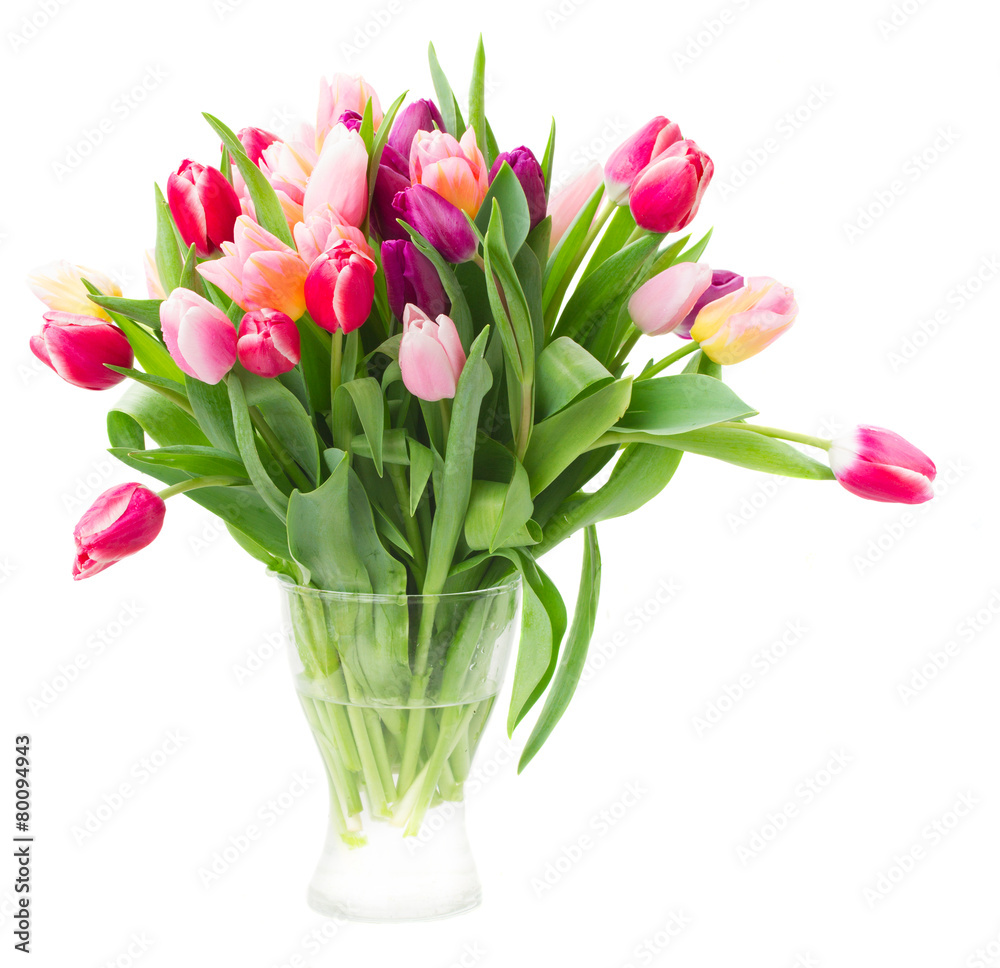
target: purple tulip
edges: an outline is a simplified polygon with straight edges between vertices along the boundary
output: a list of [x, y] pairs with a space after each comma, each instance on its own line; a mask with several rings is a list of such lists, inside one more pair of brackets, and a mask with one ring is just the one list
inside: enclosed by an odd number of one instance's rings
[[673, 331], [677, 335], [685, 339], [690, 339], [690, 331], [700, 310], [707, 304], [741, 288], [744, 284], [744, 277], [728, 270], [714, 270], [710, 284], [702, 293], [684, 318]]
[[540, 165], [532, 151], [523, 145], [508, 152], [504, 152], [498, 155], [489, 173], [489, 179], [491, 184], [504, 161], [509, 164], [521, 185], [527, 200], [530, 219], [530, 227], [534, 228], [546, 215], [546, 199], [544, 175]]
[[396, 222], [397, 214], [393, 206], [396, 195], [410, 187], [409, 170], [408, 162], [387, 143], [383, 150], [376, 178], [370, 214], [371, 223], [376, 233], [382, 240], [399, 239], [409, 239], [408, 233]]
[[414, 304], [428, 316], [434, 318], [449, 311], [450, 305], [436, 269], [431, 261], [419, 251], [410, 240], [390, 240], [383, 243], [381, 250], [383, 271], [386, 279], [388, 300], [391, 311], [397, 318], [402, 319], [406, 304]]
[[477, 237], [465, 214], [435, 191], [423, 185], [413, 185], [395, 196], [393, 207], [398, 216], [414, 228], [449, 262], [457, 264], [471, 260], [477, 251]]
[[338, 123], [342, 124], [352, 131], [359, 132], [362, 124], [363, 118], [357, 111], [349, 110], [342, 113], [338, 119]]
[[408, 160], [414, 137], [419, 130], [432, 131], [436, 128], [442, 131], [446, 129], [439, 109], [433, 100], [423, 99], [409, 104], [396, 118], [386, 144]]

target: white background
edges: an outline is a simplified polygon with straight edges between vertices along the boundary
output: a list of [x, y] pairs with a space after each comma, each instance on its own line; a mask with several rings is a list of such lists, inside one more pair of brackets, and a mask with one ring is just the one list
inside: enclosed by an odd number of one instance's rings
[[[11, 0], [0, 18], [4, 99], [2, 400], [4, 437], [0, 599], [4, 628], [0, 832], [12, 831], [13, 736], [33, 736], [35, 965], [228, 964], [262, 968], [333, 964], [671, 966], [973, 966], [998, 961], [1000, 797], [998, 776], [996, 490], [997, 223], [996, 6], [983, 0], [849, 0], [835, 5], [772, 0], [488, 4], [399, 0], [353, 5], [285, 0], [176, 0], [168, 5], [92, 0]], [[303, 895], [324, 835], [326, 800], [317, 757], [273, 638], [280, 622], [276, 590], [204, 511], [176, 500], [155, 547], [89, 582], [70, 582], [71, 527], [99, 490], [135, 476], [103, 453], [105, 398], [71, 388], [32, 360], [26, 345], [43, 312], [22, 283], [31, 267], [61, 257], [118, 274], [130, 295], [143, 295], [141, 253], [153, 240], [152, 186], [187, 156], [214, 164], [218, 144], [198, 112], [287, 131], [291, 117], [312, 115], [320, 74], [362, 70], [388, 104], [401, 89], [432, 96], [424, 49], [432, 37], [457, 90], [464, 90], [480, 25], [489, 55], [488, 111], [502, 147], [544, 146], [550, 112], [559, 118], [558, 176], [564, 179], [658, 112], [670, 116], [715, 159], [716, 177], [694, 228], [717, 227], [705, 260], [747, 274], [771, 274], [795, 289], [802, 312], [794, 329], [764, 354], [726, 374], [766, 422], [823, 434], [863, 421], [892, 427], [932, 455], [940, 470], [937, 500], [917, 509], [858, 501], [833, 483], [783, 483], [691, 456], [654, 505], [602, 529], [605, 577], [591, 666], [571, 710], [527, 773], [517, 778], [498, 715], [479, 751], [485, 779], [469, 805], [469, 822], [487, 898], [479, 911], [450, 921], [411, 926], [334, 925], [309, 912]], [[197, 872], [283, 794], [294, 803], [222, 878], [206, 888]], [[72, 832], [125, 782], [134, 794], [82, 844]], [[568, 596], [576, 588], [576, 541], [547, 560]], [[945, 667], [909, 697], [899, 691], [936, 651]], [[4, 964], [11, 942], [8, 860], [0, 884]], [[182, 742], [153, 776], [141, 766], [174, 732]], [[112, 128], [84, 159], [73, 153], [104, 117]], [[770, 819], [792, 801], [796, 814], [777, 835]], [[80, 656], [90, 663], [70, 685], [59, 674]], [[958, 820], [949, 812], [962, 796], [975, 806]]]

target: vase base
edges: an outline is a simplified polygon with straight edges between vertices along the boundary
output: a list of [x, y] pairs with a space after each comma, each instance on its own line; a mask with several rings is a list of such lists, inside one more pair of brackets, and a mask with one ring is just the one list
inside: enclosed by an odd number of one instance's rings
[[393, 922], [404, 923], [440, 920], [466, 913], [480, 906], [482, 902], [481, 894], [456, 902], [454, 906], [439, 905], [425, 910], [412, 909], [405, 912], [399, 909], [369, 909], [359, 905], [332, 901], [323, 893], [310, 889], [307, 896], [308, 905], [315, 912], [324, 917], [361, 923], [380, 923]]

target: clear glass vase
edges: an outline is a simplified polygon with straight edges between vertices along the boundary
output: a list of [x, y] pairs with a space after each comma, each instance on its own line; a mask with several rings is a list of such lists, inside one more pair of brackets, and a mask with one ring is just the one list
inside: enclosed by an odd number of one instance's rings
[[448, 916], [477, 906], [482, 890], [465, 832], [463, 790], [477, 746], [500, 688], [516, 630], [521, 591], [518, 579], [483, 590], [436, 596], [391, 596], [337, 592], [299, 586], [278, 575], [283, 592], [292, 666], [300, 701], [318, 746], [329, 783], [330, 809], [327, 841], [308, 892], [310, 907], [324, 915], [372, 921], [420, 920]]

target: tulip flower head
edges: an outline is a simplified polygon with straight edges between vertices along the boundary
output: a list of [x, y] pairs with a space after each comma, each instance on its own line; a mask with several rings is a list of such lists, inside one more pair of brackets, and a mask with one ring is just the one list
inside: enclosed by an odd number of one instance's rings
[[711, 283], [696, 300], [692, 308], [685, 318], [679, 323], [673, 331], [678, 336], [685, 339], [690, 339], [690, 332], [700, 310], [707, 304], [743, 287], [745, 281], [743, 277], [728, 270], [714, 270], [712, 274]]
[[393, 209], [397, 216], [417, 230], [447, 261], [457, 264], [471, 260], [476, 253], [479, 244], [476, 234], [462, 210], [431, 189], [423, 185], [414, 185], [397, 194], [393, 202]]
[[690, 332], [691, 338], [699, 342], [704, 353], [715, 362], [726, 365], [735, 364], [756, 355], [773, 342], [793, 324], [798, 312], [793, 291], [768, 277], [751, 277], [742, 288], [705, 305], [700, 311]]
[[622, 143], [610, 156], [605, 164], [604, 175], [607, 198], [619, 205], [627, 204], [630, 186], [637, 175], [664, 152], [671, 145], [681, 140], [681, 133], [678, 125], [664, 117], [658, 115]]
[[466, 362], [466, 356], [454, 322], [446, 315], [440, 315], [434, 320], [411, 303], [405, 307], [403, 315], [403, 334], [399, 349], [399, 363], [404, 384], [408, 390], [420, 399], [431, 402], [455, 396], [459, 378]]
[[104, 295], [121, 296], [123, 291], [110, 277], [101, 272], [61, 260], [35, 269], [28, 277], [28, 285], [34, 295], [53, 311], [96, 317], [110, 321], [110, 317], [105, 310], [89, 299], [90, 294], [83, 282], [84, 278]]
[[889, 430], [872, 426], [859, 426], [849, 434], [833, 440], [829, 450], [830, 465], [838, 482], [853, 494], [872, 501], [914, 504], [926, 502], [934, 496], [932, 485], [936, 475], [936, 467], [929, 457], [900, 436]]
[[[293, 226], [303, 220], [303, 204], [307, 186], [317, 161], [317, 154], [308, 144], [298, 141], [276, 141], [262, 151], [259, 162], [259, 166], [275, 192], [289, 225]], [[244, 202], [250, 202], [247, 195]]]
[[341, 331], [348, 334], [362, 325], [370, 313], [374, 295], [374, 280], [377, 264], [369, 254], [370, 250], [346, 238], [334, 244], [328, 251], [319, 256], [310, 268], [305, 283], [305, 299], [309, 313], [317, 324], [330, 332]]
[[712, 269], [705, 263], [679, 263], [655, 275], [637, 289], [628, 302], [629, 313], [637, 328], [647, 335], [661, 335], [673, 331], [690, 313], [698, 299], [712, 282]]
[[667, 233], [679, 231], [687, 226], [696, 215], [703, 195], [714, 173], [714, 162], [692, 141], [684, 140], [673, 143], [635, 177], [629, 189], [629, 206], [638, 226], [654, 233]]
[[368, 100], [372, 100], [374, 128], [377, 130], [382, 121], [383, 113], [378, 96], [368, 83], [359, 75], [349, 75], [345, 73], [335, 73], [330, 81], [321, 80], [316, 129], [316, 150], [321, 150], [327, 136], [344, 113], [352, 111], [363, 117]]
[[102, 493], [82, 517], [74, 529], [76, 552], [73, 568], [74, 581], [90, 577], [144, 548], [154, 540], [161, 530], [165, 513], [165, 502], [154, 492], [138, 483], [129, 483], [116, 486]]
[[190, 290], [177, 287], [160, 306], [160, 316], [163, 338], [172, 358], [183, 372], [205, 383], [217, 385], [236, 362], [236, 331], [228, 316], [212, 303]]
[[307, 264], [311, 265], [320, 255], [342, 239], [348, 239], [358, 244], [365, 253], [373, 257], [372, 251], [360, 229], [345, 223], [344, 218], [328, 205], [315, 211], [303, 222], [295, 226], [293, 232], [298, 253]]
[[418, 131], [445, 130], [445, 125], [436, 103], [428, 98], [411, 103], [397, 115], [386, 144], [404, 158], [409, 158], [413, 141]]
[[173, 219], [186, 246], [194, 245], [198, 256], [206, 257], [218, 251], [223, 242], [232, 242], [234, 224], [241, 211], [240, 200], [234, 188], [218, 169], [185, 160], [177, 170], [169, 176], [167, 184], [167, 199]]
[[546, 215], [546, 191], [544, 175], [540, 164], [532, 151], [524, 145], [509, 152], [503, 152], [498, 155], [489, 173], [489, 182], [491, 183], [504, 162], [508, 163], [516, 176], [524, 192], [528, 205], [530, 221], [530, 228], [534, 228]]
[[368, 153], [361, 135], [338, 123], [328, 134], [308, 181], [302, 201], [303, 214], [306, 218], [318, 209], [328, 205], [339, 212], [345, 222], [358, 227], [362, 225], [368, 210], [368, 188], [367, 183]]
[[376, 177], [370, 212], [371, 225], [380, 239], [409, 239], [408, 233], [397, 223], [397, 214], [393, 207], [393, 202], [397, 195], [410, 187], [408, 160], [388, 145], [384, 146]]
[[104, 319], [63, 312], [45, 313], [41, 334], [30, 337], [30, 348], [34, 355], [68, 383], [85, 389], [102, 390], [116, 385], [126, 378], [108, 367], [104, 364], [130, 369], [133, 364], [133, 351], [123, 332], [116, 326]]
[[436, 268], [430, 260], [420, 252], [412, 242], [404, 240], [390, 240], [383, 243], [381, 250], [383, 271], [386, 279], [389, 308], [396, 317], [402, 319], [406, 305], [412, 303], [432, 318], [447, 312], [450, 305]]
[[254, 164], [258, 164], [265, 149], [275, 142], [280, 140], [277, 135], [258, 127], [246, 127], [237, 131], [237, 137], [248, 157]]
[[590, 197], [601, 182], [601, 171], [599, 165], [595, 162], [569, 184], [550, 198], [548, 205], [547, 214], [552, 218], [549, 247], [551, 253]]
[[299, 332], [294, 322], [285, 314], [269, 309], [254, 311], [245, 315], [240, 324], [237, 335], [237, 356], [242, 366], [250, 372], [266, 378], [273, 378], [294, 368], [301, 358]]
[[476, 143], [475, 133], [470, 127], [459, 141], [444, 131], [418, 131], [413, 140], [409, 158], [409, 171], [411, 183], [429, 188], [471, 217], [475, 217], [488, 191], [489, 185], [489, 172], [482, 154]]

